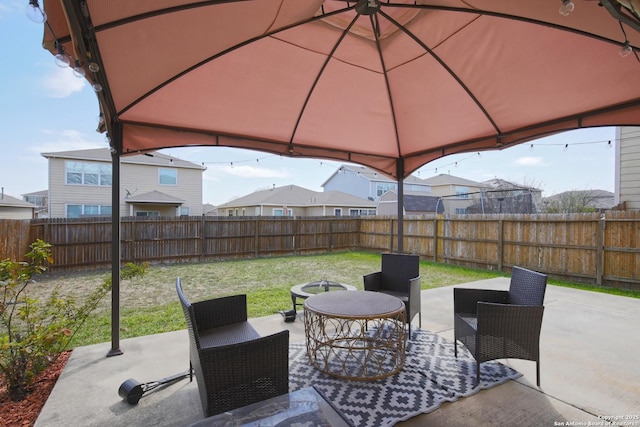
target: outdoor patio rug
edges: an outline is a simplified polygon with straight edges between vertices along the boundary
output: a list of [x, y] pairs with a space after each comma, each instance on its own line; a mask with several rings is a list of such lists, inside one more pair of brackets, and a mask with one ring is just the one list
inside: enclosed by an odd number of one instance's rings
[[403, 370], [399, 373], [384, 379], [369, 381], [350, 381], [335, 378], [321, 372], [309, 363], [304, 342], [290, 344], [290, 357], [289, 380], [291, 392], [311, 385], [319, 390], [357, 426], [389, 426], [417, 415], [435, 410], [445, 401], [453, 402], [459, 398], [472, 395], [483, 389], [490, 388], [521, 376], [518, 372], [498, 362], [485, 362], [481, 364], [481, 383], [479, 387], [475, 386], [476, 364], [470, 353], [461, 344], [458, 348], [458, 359], [454, 355], [454, 344], [436, 334], [423, 330], [413, 330], [411, 340], [407, 342], [406, 360]]

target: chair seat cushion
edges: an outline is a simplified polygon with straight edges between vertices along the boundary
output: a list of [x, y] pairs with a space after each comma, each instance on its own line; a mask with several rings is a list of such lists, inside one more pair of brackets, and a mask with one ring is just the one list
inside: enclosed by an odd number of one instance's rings
[[247, 321], [199, 331], [199, 335], [201, 346], [204, 348], [221, 346], [235, 344], [244, 342], [259, 338], [261, 337]]

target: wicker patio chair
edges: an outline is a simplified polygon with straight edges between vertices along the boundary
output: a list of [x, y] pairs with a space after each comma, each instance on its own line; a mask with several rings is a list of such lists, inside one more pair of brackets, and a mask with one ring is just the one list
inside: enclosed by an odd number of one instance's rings
[[206, 417], [244, 406], [273, 397], [288, 393], [288, 361], [289, 331], [285, 330], [265, 337], [260, 337], [247, 320], [246, 295], [238, 295], [191, 303], [185, 297], [182, 290], [180, 278], [176, 278], [176, 288], [185, 316], [190, 342], [190, 367], [192, 373], [196, 378], [203, 410]]
[[454, 288], [454, 312], [455, 354], [456, 358], [458, 341], [466, 346], [476, 360], [477, 383], [480, 383], [480, 362], [506, 358], [513, 358], [536, 361], [537, 386], [540, 386], [540, 362], [539, 341], [544, 308], [543, 303], [547, 281], [547, 275], [519, 267], [513, 266], [509, 291]]
[[419, 325], [421, 328], [421, 279], [419, 271], [419, 256], [417, 255], [384, 253], [382, 256], [381, 271], [368, 274], [363, 276], [364, 282], [364, 289], [367, 291], [376, 291], [391, 295], [399, 298], [405, 303], [406, 313], [406, 321], [409, 326], [409, 338], [411, 335], [411, 323], [416, 314], [419, 316]]

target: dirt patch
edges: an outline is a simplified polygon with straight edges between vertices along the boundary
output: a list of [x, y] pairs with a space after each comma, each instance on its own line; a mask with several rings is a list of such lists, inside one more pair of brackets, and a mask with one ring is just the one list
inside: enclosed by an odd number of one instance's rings
[[4, 380], [0, 377], [0, 426], [11, 426], [28, 427], [33, 426], [71, 354], [71, 351], [66, 351], [61, 354], [57, 360], [46, 369], [39, 374], [34, 383], [31, 393], [23, 400], [19, 402], [12, 402], [8, 396]]

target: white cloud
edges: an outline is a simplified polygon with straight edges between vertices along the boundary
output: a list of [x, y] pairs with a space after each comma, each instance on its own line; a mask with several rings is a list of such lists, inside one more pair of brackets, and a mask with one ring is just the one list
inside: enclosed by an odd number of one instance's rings
[[78, 150], [100, 148], [107, 148], [108, 144], [105, 142], [98, 142], [90, 140], [86, 134], [70, 129], [59, 132], [48, 130], [41, 130], [43, 134], [47, 135], [48, 139], [35, 145], [29, 147], [30, 151], [38, 153], [49, 152]]
[[530, 167], [533, 166], [541, 166], [545, 165], [544, 159], [541, 157], [520, 157], [514, 160], [514, 165]]
[[49, 68], [53, 71], [41, 80], [42, 86], [46, 92], [47, 96], [55, 98], [64, 98], [82, 90], [86, 84], [85, 80], [74, 76], [72, 70], [69, 68], [61, 68], [53, 65]]
[[246, 178], [289, 178], [291, 175], [285, 170], [279, 170], [260, 167], [239, 165], [235, 166], [228, 165], [218, 169], [222, 172], [231, 175]]

